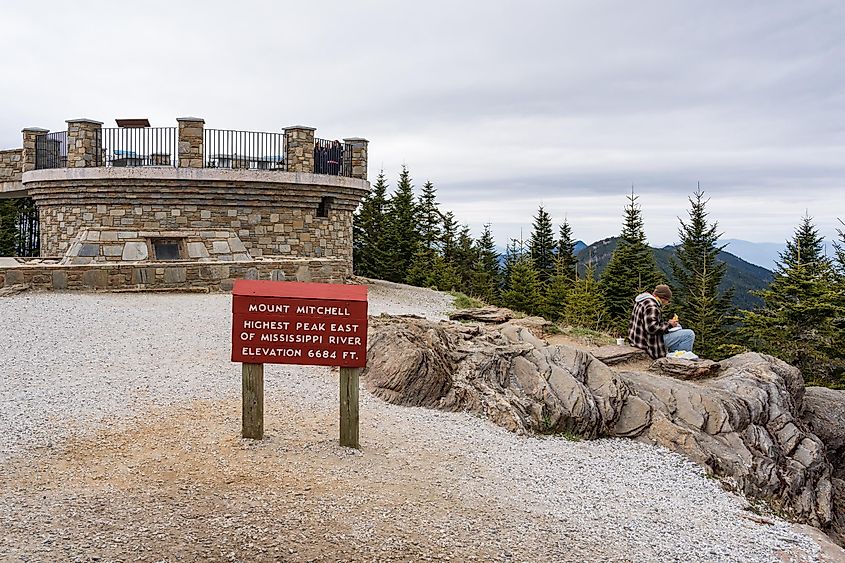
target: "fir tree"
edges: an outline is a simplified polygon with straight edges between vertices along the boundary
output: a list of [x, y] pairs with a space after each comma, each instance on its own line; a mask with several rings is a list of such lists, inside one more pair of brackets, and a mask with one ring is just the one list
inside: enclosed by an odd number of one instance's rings
[[423, 186], [422, 193], [419, 199], [418, 208], [418, 219], [420, 242], [426, 248], [432, 250], [439, 250], [443, 231], [441, 226], [442, 218], [436, 198], [436, 190], [432, 182], [428, 181]]
[[482, 234], [476, 242], [476, 261], [473, 268], [472, 281], [472, 295], [477, 296], [487, 303], [497, 303], [500, 291], [500, 275], [499, 255], [496, 251], [493, 236], [489, 224], [484, 224]]
[[409, 268], [420, 244], [418, 226], [416, 222], [417, 214], [412, 185], [408, 169], [403, 165], [396, 189], [389, 202], [386, 225], [386, 264], [384, 279], [402, 283], [406, 281]]
[[578, 277], [569, 294], [568, 304], [566, 308], [565, 321], [572, 326], [587, 328], [599, 331], [605, 330], [609, 325], [609, 317], [600, 290], [598, 283], [595, 278], [595, 269], [592, 259], [587, 262], [583, 276]]
[[652, 252], [646, 241], [640, 207], [633, 192], [628, 197], [629, 203], [625, 209], [625, 222], [617, 245], [606, 268], [601, 277], [600, 285], [611, 323], [621, 330], [627, 324], [635, 296], [642, 291], [649, 291], [662, 281], [663, 276], [658, 269]]
[[814, 274], [820, 274], [827, 271], [831, 265], [830, 259], [824, 255], [824, 243], [810, 217], [806, 214], [802, 219], [801, 223], [794, 233], [793, 240], [787, 241], [785, 250], [781, 255], [781, 267], [793, 267], [801, 265], [807, 266], [810, 272]]
[[696, 334], [695, 351], [702, 356], [719, 359], [719, 348], [725, 344], [727, 323], [733, 312], [732, 303], [733, 289], [720, 294], [719, 287], [726, 273], [727, 265], [716, 257], [724, 247], [717, 244], [721, 234], [717, 232], [717, 222], [708, 224], [704, 193], [698, 189], [690, 199], [689, 223], [682, 221], [679, 231], [680, 243], [676, 248], [676, 257], [669, 259], [676, 285], [673, 301], [684, 327], [692, 329]]
[[507, 285], [503, 291], [501, 297], [502, 305], [516, 311], [520, 311], [530, 315], [536, 315], [540, 313], [543, 304], [539, 278], [529, 255], [523, 253], [511, 266]]
[[564, 221], [560, 226], [559, 231], [559, 238], [557, 242], [556, 257], [561, 264], [556, 264], [556, 271], [561, 270], [566, 273], [573, 282], [577, 277], [577, 265], [578, 261], [575, 252], [575, 242], [573, 238], [571, 226], [565, 218]]
[[353, 259], [355, 274], [379, 279], [383, 279], [386, 273], [387, 265], [386, 233], [387, 185], [383, 170], [379, 174], [371, 191], [366, 195], [353, 218]]
[[457, 243], [458, 224], [455, 220], [454, 215], [450, 210], [442, 215], [441, 253], [444, 259], [448, 263], [453, 263], [455, 251]]
[[474, 268], [478, 254], [468, 225], [462, 225], [458, 235], [457, 242], [452, 256], [452, 260], [446, 262], [457, 272], [461, 279], [462, 286], [466, 291], [471, 287]]
[[517, 261], [521, 259], [525, 254], [525, 248], [524, 241], [521, 239], [511, 239], [506, 248], [504, 259], [501, 271], [502, 273], [501, 286], [503, 289], [509, 286], [511, 273]]
[[842, 316], [833, 282], [834, 275], [830, 262], [822, 253], [822, 240], [809, 217], [805, 216], [776, 266], [774, 279], [767, 289], [755, 293], [765, 301], [763, 307], [754, 311], [743, 311], [740, 332], [753, 349], [776, 356], [800, 369], [806, 381], [832, 385], [843, 368], [842, 351], [836, 347], [841, 340], [841, 332], [836, 325], [836, 319]]
[[564, 319], [570, 300], [570, 295], [575, 283], [575, 278], [572, 277], [572, 273], [569, 268], [569, 264], [566, 260], [559, 258], [555, 258], [555, 272], [549, 279], [543, 294], [543, 316], [550, 321], [557, 322]]
[[442, 218], [436, 199], [436, 190], [430, 181], [425, 183], [416, 208], [417, 215], [416, 220], [418, 227], [419, 247], [411, 262], [406, 279], [408, 284], [426, 287], [439, 287], [435, 261], [439, 256], [439, 250], [442, 233], [440, 225]]
[[533, 228], [529, 244], [529, 252], [535, 269], [542, 284], [545, 284], [554, 272], [555, 268], [554, 258], [555, 254], [555, 242], [552, 227], [551, 217], [544, 209], [542, 205], [538, 209], [537, 215], [534, 218]]
[[0, 256], [13, 256], [17, 255], [19, 238], [18, 227], [18, 211], [15, 200], [11, 199], [0, 199]]

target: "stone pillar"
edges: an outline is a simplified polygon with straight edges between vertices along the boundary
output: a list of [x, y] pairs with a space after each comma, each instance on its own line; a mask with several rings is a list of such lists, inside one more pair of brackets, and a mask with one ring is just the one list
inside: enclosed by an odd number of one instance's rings
[[346, 138], [344, 141], [344, 150], [343, 175], [355, 178], [367, 179], [367, 160], [368, 140], [361, 138]]
[[178, 126], [178, 166], [190, 168], [204, 168], [203, 144], [204, 139], [204, 119], [192, 117], [184, 117], [182, 118], [177, 118]]
[[37, 137], [47, 134], [50, 130], [38, 128], [26, 128], [22, 130], [22, 142], [21, 171], [26, 172], [36, 169]]
[[102, 151], [102, 122], [86, 119], [67, 120], [68, 128], [68, 134], [67, 141], [68, 145], [67, 164], [68, 168], [104, 166]]
[[315, 145], [314, 136], [315, 128], [302, 126], [292, 126], [284, 129], [285, 135], [285, 148], [286, 170], [289, 172], [303, 172], [314, 173], [314, 151]]

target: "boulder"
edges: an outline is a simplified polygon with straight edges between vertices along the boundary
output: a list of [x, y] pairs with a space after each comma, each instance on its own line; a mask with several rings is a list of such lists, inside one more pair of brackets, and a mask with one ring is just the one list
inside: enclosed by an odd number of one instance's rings
[[818, 387], [807, 387], [803, 399], [803, 407], [801, 418], [808, 430], [820, 438], [825, 445], [828, 453], [828, 457], [833, 465], [835, 477], [845, 480], [845, 391]]
[[0, 288], [0, 297], [12, 296], [32, 289], [30, 284], [21, 283], [23, 284], [16, 284]]
[[624, 345], [617, 345], [613, 344], [600, 347], [590, 352], [594, 357], [607, 365], [613, 365], [635, 359], [647, 359], [649, 356], [644, 350], [630, 346]]
[[652, 371], [680, 379], [684, 380], [699, 379], [713, 376], [719, 372], [721, 365], [711, 360], [692, 360], [664, 357], [656, 360], [649, 369]]
[[513, 313], [510, 309], [491, 306], [485, 306], [478, 308], [469, 308], [456, 311], [449, 314], [450, 320], [471, 321], [475, 321], [485, 323], [492, 323], [494, 324], [503, 323], [513, 318]]
[[770, 356], [750, 353], [723, 360], [718, 375], [704, 379], [683, 380], [653, 372], [615, 371], [585, 351], [546, 343], [526, 328], [510, 322], [494, 328], [485, 326], [466, 327], [456, 323], [382, 316], [372, 319], [368, 363], [362, 382], [373, 394], [393, 403], [476, 413], [516, 433], [573, 433], [586, 438], [626, 437], [661, 445], [688, 456], [743, 494], [767, 500], [775, 509], [794, 520], [829, 529], [834, 520], [834, 490], [824, 442], [812, 433], [800, 416], [804, 392], [799, 371]]

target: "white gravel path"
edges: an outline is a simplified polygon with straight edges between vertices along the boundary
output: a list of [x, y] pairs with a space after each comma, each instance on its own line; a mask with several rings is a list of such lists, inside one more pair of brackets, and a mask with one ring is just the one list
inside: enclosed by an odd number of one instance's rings
[[[512, 528], [513, 517], [492, 523], [484, 538], [492, 544], [512, 537], [538, 538], [549, 552], [538, 554], [537, 560], [573, 561], [588, 556], [597, 560], [663, 561], [777, 561], [776, 552], [803, 553], [803, 560], [814, 561], [819, 548], [810, 538], [794, 533], [784, 521], [764, 526], [742, 517], [745, 500], [725, 492], [696, 465], [666, 450], [626, 440], [568, 441], [560, 439], [519, 437], [469, 415], [398, 407], [381, 402], [362, 390], [363, 434], [384, 419], [397, 429], [389, 439], [407, 439], [404, 449], [419, 457], [461, 451], [440, 467], [454, 478], [443, 485], [447, 493], [461, 497], [466, 503], [517, 515], [523, 527]], [[65, 437], [107, 425], [120, 425], [152, 405], [165, 406], [190, 400], [231, 398], [240, 395], [240, 369], [229, 361], [230, 295], [39, 293], [0, 298], [0, 339], [3, 343], [0, 384], [0, 469], [5, 458], [24, 456], [31, 449], [57, 444]], [[302, 410], [337, 408], [336, 378], [324, 368], [267, 365], [265, 377], [267, 400], [293, 398]], [[450, 296], [381, 282], [370, 289], [370, 313], [417, 314], [439, 319], [451, 304]], [[458, 530], [464, 515], [455, 515], [453, 524]]]

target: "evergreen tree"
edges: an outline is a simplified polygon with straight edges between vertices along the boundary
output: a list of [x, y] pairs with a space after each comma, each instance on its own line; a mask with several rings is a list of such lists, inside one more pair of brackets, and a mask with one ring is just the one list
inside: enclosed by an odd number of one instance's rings
[[419, 246], [411, 262], [406, 279], [408, 284], [426, 287], [439, 287], [435, 264], [436, 259], [440, 257], [439, 250], [442, 231], [440, 225], [442, 218], [436, 199], [436, 190], [430, 181], [425, 183], [416, 208], [417, 213], [416, 222], [419, 228]]
[[420, 242], [426, 248], [432, 250], [439, 250], [443, 233], [441, 225], [442, 218], [436, 198], [436, 190], [432, 182], [428, 181], [423, 186], [422, 193], [419, 199], [418, 208], [418, 219]]
[[409, 171], [403, 166], [396, 189], [387, 206], [386, 236], [385, 247], [386, 253], [384, 279], [402, 283], [406, 282], [411, 263], [416, 253], [420, 243], [418, 226], [416, 221], [417, 213]]
[[496, 251], [493, 236], [489, 224], [484, 224], [482, 234], [476, 242], [476, 261], [473, 268], [472, 281], [472, 295], [477, 296], [487, 303], [494, 303], [498, 301], [500, 290], [500, 279], [501, 275], [499, 261], [500, 256]]
[[563, 320], [566, 314], [570, 299], [570, 295], [576, 280], [572, 277], [572, 273], [569, 268], [569, 264], [566, 260], [555, 257], [555, 263], [556, 267], [554, 273], [551, 277], [546, 285], [543, 297], [543, 316], [548, 320], [555, 322]]
[[628, 197], [629, 203], [625, 209], [625, 220], [618, 244], [600, 280], [600, 286], [611, 323], [621, 330], [626, 326], [631, 313], [635, 296], [642, 291], [651, 291], [664, 278], [658, 269], [652, 252], [646, 241], [640, 207], [637, 203], [637, 198], [633, 191]]
[[556, 271], [561, 270], [566, 273], [573, 282], [577, 279], [577, 265], [578, 261], [575, 252], [575, 242], [573, 238], [571, 226], [565, 218], [559, 229], [559, 238], [557, 242], [556, 254], [557, 260], [562, 262], [562, 264], [556, 264]]
[[724, 247], [717, 244], [721, 234], [717, 232], [717, 222], [708, 224], [704, 194], [699, 188], [690, 199], [689, 223], [682, 221], [679, 231], [680, 243], [676, 248], [676, 256], [669, 260], [677, 286], [673, 295], [674, 306], [684, 327], [692, 329], [696, 334], [695, 351], [702, 356], [719, 359], [719, 348], [725, 344], [728, 319], [733, 313], [731, 302], [733, 295], [732, 289], [720, 294], [719, 286], [726, 273], [727, 265], [716, 257]]
[[586, 265], [583, 276], [578, 277], [569, 294], [569, 300], [566, 308], [565, 321], [572, 326], [587, 328], [603, 332], [609, 325], [609, 318], [599, 286], [595, 278], [595, 268], [591, 258]]
[[740, 332], [753, 349], [776, 356], [800, 369], [806, 381], [832, 385], [843, 368], [843, 354], [836, 346], [841, 340], [841, 331], [835, 324], [842, 314], [834, 288], [834, 276], [830, 261], [822, 253], [822, 241], [810, 217], [805, 216], [776, 266], [774, 279], [767, 289], [755, 293], [765, 301], [763, 307], [754, 311], [743, 311]]
[[455, 251], [457, 243], [458, 224], [455, 220], [454, 215], [450, 210], [442, 215], [441, 253], [444, 259], [448, 263], [453, 263]]
[[551, 216], [540, 205], [537, 214], [534, 218], [533, 228], [529, 244], [529, 252], [535, 269], [543, 286], [553, 274], [555, 269], [554, 257], [555, 255], [555, 242], [552, 227]]
[[511, 266], [508, 284], [502, 292], [501, 299], [502, 305], [516, 311], [520, 311], [530, 315], [539, 315], [543, 304], [539, 278], [529, 254], [522, 254]]
[[469, 291], [471, 287], [475, 263], [477, 262], [478, 256], [477, 250], [468, 225], [462, 225], [458, 235], [457, 242], [453, 253], [452, 260], [446, 262], [460, 275], [462, 291]]
[[507, 246], [502, 267], [502, 273], [501, 286], [503, 290], [510, 285], [510, 279], [515, 263], [525, 255], [525, 248], [524, 241], [521, 239], [511, 239]]
[[354, 271], [358, 275], [379, 279], [383, 279], [386, 274], [387, 249], [385, 245], [387, 240], [386, 234], [387, 186], [383, 170], [380, 171], [371, 191], [366, 195], [353, 218], [353, 257]]
[[787, 241], [785, 250], [781, 255], [781, 267], [807, 266], [810, 273], [817, 275], [827, 272], [831, 265], [831, 260], [824, 255], [824, 242], [813, 222], [811, 217], [805, 215], [802, 219], [801, 223], [794, 233], [793, 240]]
[[18, 221], [18, 211], [15, 200], [11, 199], [0, 199], [0, 256], [16, 256], [19, 244]]

